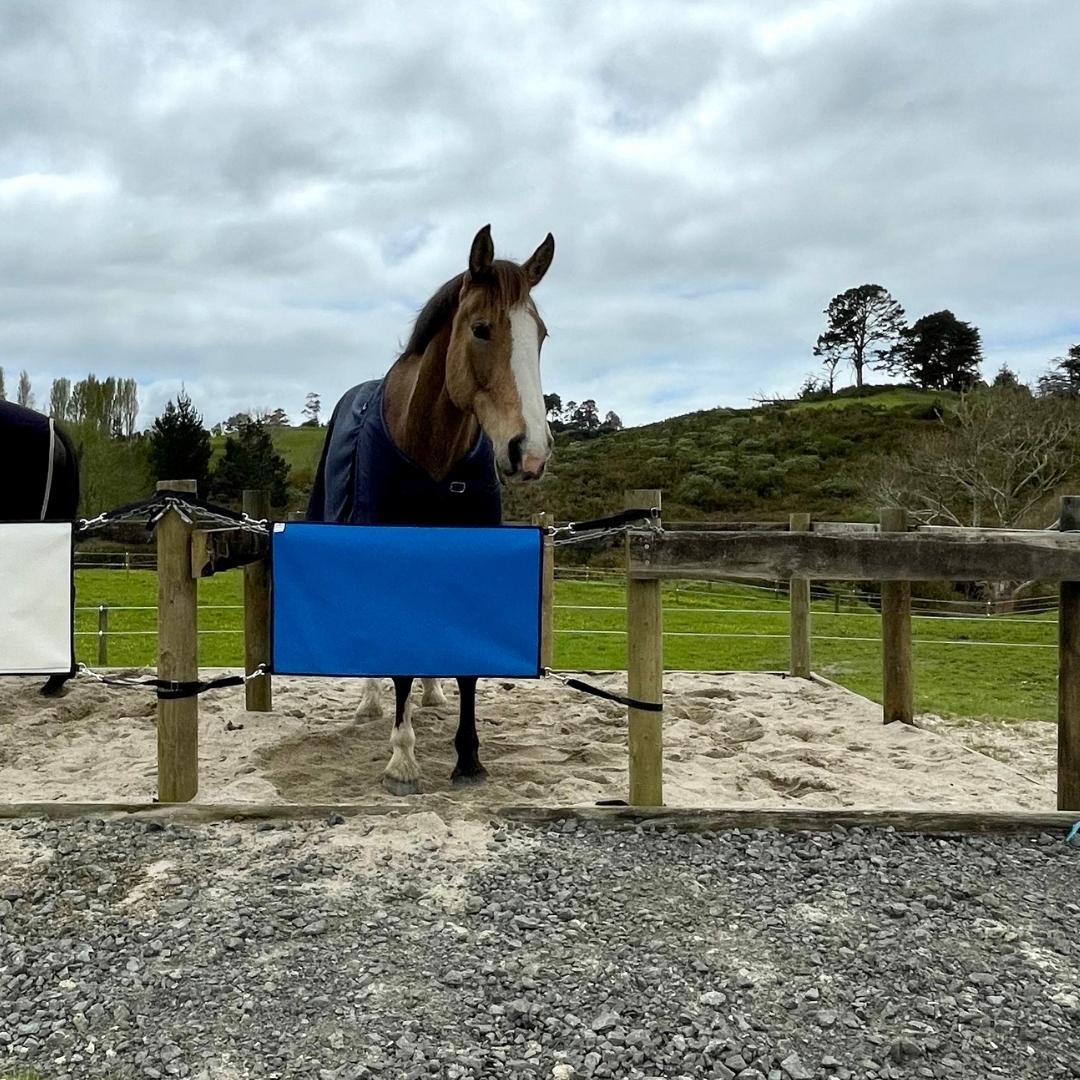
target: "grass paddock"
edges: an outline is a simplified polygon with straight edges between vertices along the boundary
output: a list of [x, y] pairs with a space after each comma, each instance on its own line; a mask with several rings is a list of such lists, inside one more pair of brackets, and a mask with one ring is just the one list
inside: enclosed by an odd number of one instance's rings
[[[1034, 618], [987, 617], [914, 619], [916, 708], [920, 711], [956, 716], [1051, 720], [1056, 716], [1056, 619], [1051, 615]], [[665, 668], [681, 670], [784, 670], [789, 661], [787, 600], [760, 589], [724, 584], [708, 588], [683, 584], [664, 584]], [[98, 664], [97, 605], [108, 605], [108, 665], [152, 667], [156, 658], [156, 576], [152, 571], [80, 570], [76, 572], [77, 602], [77, 655], [85, 664]], [[626, 665], [624, 584], [618, 582], [559, 581], [555, 584], [555, 666], [564, 669], [623, 669]], [[831, 601], [813, 604], [813, 666], [818, 672], [874, 700], [880, 700], [881, 672], [880, 617], [866, 606], [836, 612]], [[242, 574], [232, 572], [200, 581], [200, 666], [233, 667], [243, 664]]]

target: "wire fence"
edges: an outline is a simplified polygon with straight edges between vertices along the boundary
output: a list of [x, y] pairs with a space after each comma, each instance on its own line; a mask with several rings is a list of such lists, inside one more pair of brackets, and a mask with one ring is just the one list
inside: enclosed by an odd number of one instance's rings
[[[789, 635], [789, 610], [787, 606], [763, 607], [730, 606], [722, 603], [690, 604], [666, 603], [665, 614], [676, 618], [691, 616], [707, 619], [746, 618], [783, 619], [784, 629], [774, 632], [752, 630], [676, 629], [664, 630], [663, 637], [673, 639], [701, 639], [786, 640]], [[76, 614], [98, 616], [98, 629], [76, 630], [76, 637], [98, 639], [100, 657], [108, 656], [108, 640], [114, 638], [145, 638], [157, 636], [157, 630], [148, 628], [120, 628], [108, 623], [113, 615], [157, 613], [157, 604], [121, 605], [76, 605]], [[1056, 624], [1053, 620], [988, 614], [968, 614], [946, 611], [931, 612], [915, 611], [912, 615], [913, 622], [926, 624], [1021, 625], [1045, 628], [1056, 633]], [[1056, 642], [1001, 640], [976, 640], [961, 638], [915, 637], [912, 643], [922, 646], [978, 647], [1052, 650], [1058, 647]], [[592, 616], [625, 618], [625, 605], [604, 603], [588, 604], [555, 603], [552, 610], [572, 619], [579, 612], [587, 622]], [[625, 627], [585, 626], [555, 626], [552, 633], [557, 637], [626, 637]], [[880, 627], [880, 612], [864, 604], [865, 611], [813, 610], [813, 620], [848, 620], [855, 619], [871, 620]], [[813, 632], [813, 641], [880, 644], [880, 636]], [[199, 636], [238, 636], [244, 633], [240, 625], [232, 627], [199, 627]], [[200, 612], [242, 612], [245, 605], [238, 603], [200, 604]], [[733, 583], [729, 595], [737, 598], [746, 585]]]

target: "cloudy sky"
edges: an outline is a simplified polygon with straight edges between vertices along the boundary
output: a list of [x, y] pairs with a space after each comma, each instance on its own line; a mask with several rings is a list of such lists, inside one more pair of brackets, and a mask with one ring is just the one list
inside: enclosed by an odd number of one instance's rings
[[593, 398], [631, 423], [793, 389], [816, 364], [810, 352], [831, 295], [867, 280], [885, 285], [913, 318], [946, 307], [982, 329], [988, 374], [1006, 362], [1029, 378], [1080, 338], [1080, 6], [1069, 1], [811, 0], [744, 2], [354, 2], [206, 3], [201, 0], [2, 0], [0, 10], [0, 357], [11, 397], [19, 369], [27, 368], [41, 404], [54, 376], [115, 375], [139, 380], [147, 423], [183, 381], [210, 424], [239, 409], [283, 406], [295, 417], [310, 390], [330, 405], [344, 388], [385, 371], [427, 295], [463, 267], [474, 231], [490, 221], [498, 255], [525, 258], [550, 229], [558, 243], [554, 265], [536, 295], [552, 336], [545, 347], [545, 389], [573, 399]]

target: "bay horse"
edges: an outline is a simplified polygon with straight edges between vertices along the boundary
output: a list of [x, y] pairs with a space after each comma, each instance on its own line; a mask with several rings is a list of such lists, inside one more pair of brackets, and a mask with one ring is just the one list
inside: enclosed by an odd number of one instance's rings
[[[74, 445], [68, 434], [50, 417], [15, 403], [0, 399], [0, 461], [3, 479], [0, 483], [0, 520], [7, 522], [49, 521], [56, 522], [75, 521], [80, 497], [79, 465]], [[47, 695], [57, 694], [75, 673], [74, 655], [69, 673], [50, 676], [41, 692]]]
[[[530, 294], [549, 269], [555, 250], [551, 233], [523, 264], [495, 258], [490, 226], [484, 226], [472, 241], [467, 269], [443, 284], [420, 310], [408, 342], [383, 379], [354, 386], [337, 403], [329, 424], [306, 515], [308, 521], [427, 526], [502, 524], [500, 482], [532, 482], [543, 475], [553, 447], [540, 378], [540, 353], [547, 331]], [[395, 717], [383, 783], [395, 795], [418, 794], [420, 771], [416, 758], [410, 696], [414, 677], [394, 677]], [[487, 773], [480, 761], [475, 711], [477, 677], [459, 676], [459, 725], [454, 742], [458, 758], [450, 780], [457, 785], [483, 782]], [[381, 716], [377, 680], [367, 680], [358, 715]], [[424, 679], [423, 705], [446, 703], [438, 680]]]

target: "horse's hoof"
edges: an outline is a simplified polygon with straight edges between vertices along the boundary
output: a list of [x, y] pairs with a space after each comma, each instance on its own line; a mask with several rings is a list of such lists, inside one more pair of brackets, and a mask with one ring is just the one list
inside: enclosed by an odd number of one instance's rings
[[46, 683], [40, 690], [40, 695], [47, 697], [60, 697], [66, 695], [68, 691], [68, 677], [59, 678], [57, 677], [50, 677]]
[[396, 796], [408, 796], [421, 793], [418, 780], [403, 780], [384, 775], [382, 782], [387, 791]]
[[468, 772], [462, 772], [455, 768], [451, 780], [454, 786], [462, 787], [482, 785], [486, 782], [488, 774], [486, 770], [481, 766], [476, 770]]
[[421, 707], [442, 707], [448, 704], [447, 698], [441, 686], [437, 681], [429, 684], [425, 681], [423, 692], [421, 699]]

